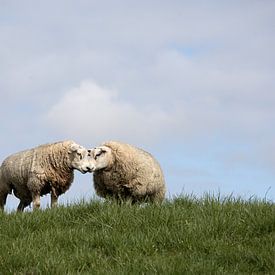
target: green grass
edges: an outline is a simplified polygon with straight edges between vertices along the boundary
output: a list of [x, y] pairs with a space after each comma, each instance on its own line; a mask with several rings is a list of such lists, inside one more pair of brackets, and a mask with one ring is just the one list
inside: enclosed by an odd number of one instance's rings
[[161, 205], [133, 206], [126, 204], [119, 205], [115, 203], [94, 201], [88, 204], [81, 203], [72, 206], [20, 214], [14, 213], [10, 214], [0, 213], [0, 274], [157, 274], [191, 274], [238, 274], [242, 273], [267, 274], [275, 274], [275, 205], [269, 202], [256, 200], [244, 201], [240, 199], [229, 198], [223, 199], [206, 196], [201, 199], [189, 197], [176, 198]]

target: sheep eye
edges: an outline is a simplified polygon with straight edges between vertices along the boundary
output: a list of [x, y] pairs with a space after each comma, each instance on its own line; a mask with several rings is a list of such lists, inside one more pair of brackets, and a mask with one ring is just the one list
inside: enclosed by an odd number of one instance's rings
[[102, 154], [99, 153], [95, 155], [95, 159], [96, 159]]
[[101, 151], [99, 152], [95, 155], [95, 159], [97, 159], [97, 157], [98, 157], [104, 152]]
[[77, 153], [77, 154], [79, 157], [81, 161], [83, 158], [82, 154], [81, 153]]

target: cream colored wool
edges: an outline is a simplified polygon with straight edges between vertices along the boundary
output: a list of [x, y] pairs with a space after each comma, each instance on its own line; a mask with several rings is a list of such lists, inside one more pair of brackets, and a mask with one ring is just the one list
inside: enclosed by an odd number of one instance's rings
[[118, 199], [130, 199], [134, 202], [153, 201], [159, 202], [163, 201], [165, 194], [165, 182], [162, 170], [159, 164], [152, 155], [145, 151], [128, 144], [112, 141], [102, 144], [103, 148], [105, 146], [111, 149], [111, 153], [107, 153], [104, 157], [108, 158], [108, 166], [102, 169], [97, 170], [97, 166], [95, 163], [95, 170], [93, 175], [94, 185], [97, 194], [102, 197], [112, 197]]
[[[37, 147], [14, 154], [6, 158], [3, 162], [0, 168], [0, 208], [3, 209], [6, 202], [7, 194], [13, 192], [16, 197], [20, 199], [20, 203], [17, 210], [21, 211], [33, 201], [35, 207], [39, 208], [40, 204], [40, 196], [51, 193], [52, 197], [52, 206], [56, 204], [58, 196], [62, 194], [68, 190], [74, 178], [74, 169], [77, 167], [73, 167], [72, 163], [78, 161], [74, 160], [79, 153], [85, 154], [86, 149], [72, 141], [63, 141], [50, 144], [41, 145]], [[80, 165], [78, 169], [82, 169]], [[79, 159], [78, 163], [82, 161]]]

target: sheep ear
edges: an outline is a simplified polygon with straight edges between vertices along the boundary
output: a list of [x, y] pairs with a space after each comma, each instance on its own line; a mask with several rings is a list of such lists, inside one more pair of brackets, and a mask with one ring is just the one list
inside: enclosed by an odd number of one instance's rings
[[69, 152], [75, 152], [79, 150], [79, 145], [75, 143], [74, 143], [70, 145]]

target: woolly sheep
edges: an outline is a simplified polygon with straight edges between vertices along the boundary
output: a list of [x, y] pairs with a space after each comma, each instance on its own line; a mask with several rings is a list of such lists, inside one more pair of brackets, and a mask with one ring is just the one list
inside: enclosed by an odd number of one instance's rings
[[159, 202], [163, 201], [165, 194], [165, 183], [163, 174], [159, 163], [154, 159], [152, 155], [145, 151], [128, 144], [114, 141], [110, 141], [92, 149], [91, 154], [94, 160], [94, 172], [93, 177], [95, 190], [98, 195], [104, 198], [111, 197], [121, 200], [130, 199], [133, 203], [151, 201]]
[[51, 207], [57, 205], [58, 196], [67, 191], [73, 181], [74, 175], [74, 168], [83, 173], [89, 172], [93, 169], [88, 150], [73, 141], [63, 141], [50, 144], [46, 144], [11, 155], [4, 160], [0, 168], [0, 209], [3, 210], [6, 202], [7, 195], [13, 191], [14, 195], [21, 200], [16, 210], [21, 211], [33, 201], [33, 209], [40, 208], [40, 196], [51, 193]]

